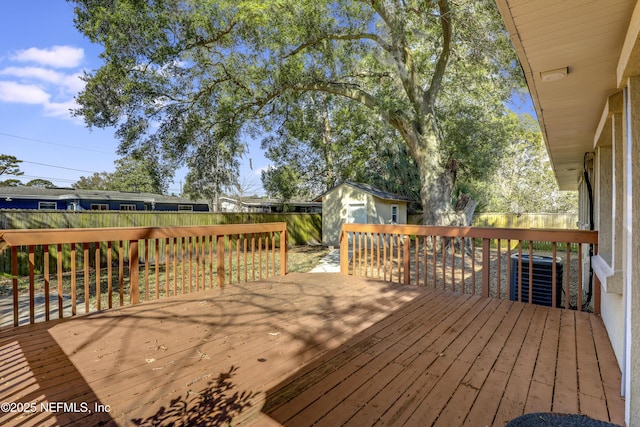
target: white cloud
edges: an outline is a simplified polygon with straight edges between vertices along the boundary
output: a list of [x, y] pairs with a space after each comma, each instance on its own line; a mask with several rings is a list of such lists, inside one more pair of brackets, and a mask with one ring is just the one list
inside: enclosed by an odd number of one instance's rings
[[63, 86], [70, 93], [75, 94], [84, 88], [84, 82], [80, 79], [81, 73], [67, 74], [46, 68], [38, 67], [7, 67], [7, 68], [0, 70], [0, 75], [5, 75], [17, 77], [27, 80], [38, 80], [44, 82]]
[[16, 82], [6, 81], [0, 81], [0, 101], [6, 102], [30, 104], [46, 104], [49, 102], [50, 96], [47, 92], [37, 85], [25, 84], [21, 84]]
[[19, 51], [11, 57], [13, 60], [23, 62], [33, 62], [41, 65], [45, 65], [57, 68], [71, 68], [78, 67], [81, 63], [84, 57], [84, 49], [70, 46], [54, 46], [49, 49], [45, 49], [31, 48]]
[[49, 102], [44, 104], [44, 108], [46, 116], [75, 120], [81, 120], [73, 117], [70, 111], [72, 109], [76, 109], [80, 106], [72, 99], [66, 102]]

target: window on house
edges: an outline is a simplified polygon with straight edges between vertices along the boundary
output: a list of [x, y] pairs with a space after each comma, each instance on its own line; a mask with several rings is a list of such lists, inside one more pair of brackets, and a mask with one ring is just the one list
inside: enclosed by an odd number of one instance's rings
[[135, 211], [136, 209], [136, 205], [134, 204], [121, 204], [120, 206], [120, 210], [123, 211]]
[[193, 211], [193, 206], [191, 205], [178, 205], [178, 211]]
[[399, 223], [398, 222], [398, 215], [399, 209], [398, 205], [391, 205], [391, 222], [395, 224]]
[[57, 209], [57, 205], [56, 202], [38, 202], [38, 209], [41, 210], [53, 210]]
[[106, 204], [91, 204], [91, 210], [108, 210], [108, 205]]

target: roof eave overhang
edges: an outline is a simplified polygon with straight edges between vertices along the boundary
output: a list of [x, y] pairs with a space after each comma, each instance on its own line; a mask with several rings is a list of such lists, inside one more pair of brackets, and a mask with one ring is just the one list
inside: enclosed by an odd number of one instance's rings
[[[584, 154], [593, 150], [594, 136], [598, 128], [603, 109], [609, 97], [617, 92], [624, 84], [625, 76], [640, 74], [640, 61], [633, 61], [638, 58], [636, 45], [640, 22], [635, 0], [622, 0], [590, 2], [579, 0], [566, 0], [554, 2], [526, 2], [510, 0], [495, 0], [520, 61], [535, 108], [555, 176], [561, 190], [576, 190], [582, 173]], [[549, 70], [568, 67], [569, 72], [566, 78], [559, 81], [543, 81], [541, 73]]]

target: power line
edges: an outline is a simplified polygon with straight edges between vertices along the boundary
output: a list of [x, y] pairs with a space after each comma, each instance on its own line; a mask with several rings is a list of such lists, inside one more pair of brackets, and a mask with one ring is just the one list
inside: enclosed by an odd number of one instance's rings
[[73, 171], [89, 173], [93, 174], [95, 172], [91, 171], [78, 169], [60, 166], [55, 165], [51, 165], [42, 163], [26, 161], [22, 161], [22, 163], [34, 164], [35, 165], [43, 166], [61, 169]]
[[79, 150], [87, 151], [104, 154], [113, 154], [112, 152], [97, 150], [89, 148], [56, 143], [51, 142], [33, 138], [21, 136], [0, 132], [0, 135], [18, 139], [26, 140], [51, 145], [74, 149]]

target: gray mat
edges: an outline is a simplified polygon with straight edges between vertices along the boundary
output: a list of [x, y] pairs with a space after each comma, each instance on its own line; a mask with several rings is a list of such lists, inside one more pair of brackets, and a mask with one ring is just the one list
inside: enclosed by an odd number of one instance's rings
[[560, 427], [621, 427], [611, 423], [593, 419], [584, 415], [570, 414], [544, 413], [534, 413], [530, 414], [526, 414], [512, 420], [505, 427]]

